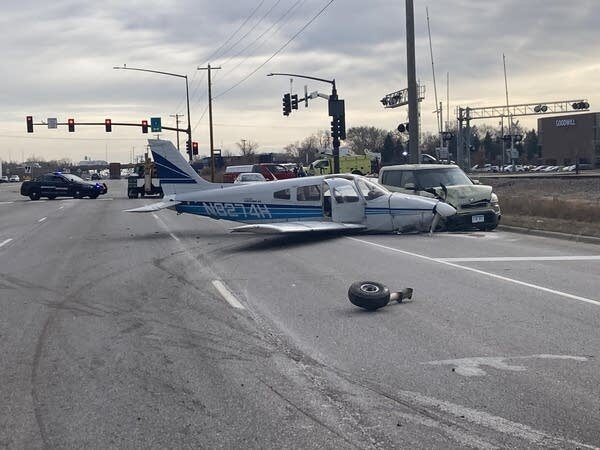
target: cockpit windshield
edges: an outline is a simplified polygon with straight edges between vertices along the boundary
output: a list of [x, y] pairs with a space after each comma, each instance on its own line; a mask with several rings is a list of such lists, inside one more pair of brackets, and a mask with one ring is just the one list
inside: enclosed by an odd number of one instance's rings
[[363, 196], [367, 201], [375, 199], [380, 197], [389, 193], [389, 191], [383, 187], [375, 183], [363, 178], [357, 178], [356, 183], [359, 190]]

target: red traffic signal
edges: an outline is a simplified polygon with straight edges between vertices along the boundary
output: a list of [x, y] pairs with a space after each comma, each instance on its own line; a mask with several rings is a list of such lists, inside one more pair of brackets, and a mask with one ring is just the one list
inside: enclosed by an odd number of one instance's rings
[[196, 142], [192, 142], [192, 154], [194, 155], [198, 155], [198, 143]]
[[142, 133], [148, 133], [148, 121], [146, 120], [142, 120], [141, 125], [142, 123]]
[[105, 126], [106, 132], [111, 132], [112, 130], [112, 124], [111, 119], [105, 119]]
[[69, 118], [67, 122], [68, 122], [68, 131], [70, 132], [74, 132], [75, 130], [75, 122], [73, 118]]
[[29, 133], [33, 133], [33, 117], [31, 116], [26, 116], [27, 128], [27, 132]]

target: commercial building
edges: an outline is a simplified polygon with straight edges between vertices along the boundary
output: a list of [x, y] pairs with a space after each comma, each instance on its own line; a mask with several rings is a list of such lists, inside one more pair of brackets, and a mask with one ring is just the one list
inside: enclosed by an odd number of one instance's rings
[[589, 113], [575, 114], [538, 118], [538, 142], [540, 149], [540, 159], [542, 164], [557, 165], [589, 164], [596, 168], [600, 168], [600, 113]]

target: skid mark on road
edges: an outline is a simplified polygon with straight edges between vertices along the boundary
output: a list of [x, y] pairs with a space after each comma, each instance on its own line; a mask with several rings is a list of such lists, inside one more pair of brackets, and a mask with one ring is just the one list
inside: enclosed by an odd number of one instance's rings
[[419, 254], [375, 243], [361, 239], [352, 237], [346, 237], [346, 239], [384, 249], [392, 252], [399, 253], [429, 261], [482, 275], [499, 280], [527, 287], [570, 299], [580, 301], [600, 307], [600, 301], [594, 300], [560, 291], [529, 283], [488, 272], [482, 270], [456, 264], [448, 261], [442, 258], [434, 258]]

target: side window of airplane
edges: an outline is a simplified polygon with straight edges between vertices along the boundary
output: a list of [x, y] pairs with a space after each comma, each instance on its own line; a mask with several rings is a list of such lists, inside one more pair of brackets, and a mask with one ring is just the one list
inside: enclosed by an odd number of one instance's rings
[[297, 188], [297, 201], [320, 201], [321, 196], [320, 185], [311, 185], [309, 186], [303, 186]]
[[274, 192], [273, 196], [276, 199], [290, 200], [291, 198], [290, 189], [288, 188], [289, 189], [285, 189], [278, 191]]

